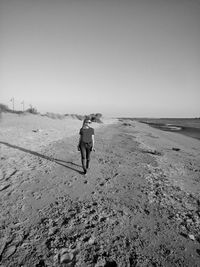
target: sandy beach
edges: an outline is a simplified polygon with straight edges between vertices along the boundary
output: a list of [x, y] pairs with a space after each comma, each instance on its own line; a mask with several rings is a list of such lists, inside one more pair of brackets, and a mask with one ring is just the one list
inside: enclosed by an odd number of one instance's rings
[[163, 131], [132, 120], [114, 119], [104, 118], [102, 124], [92, 123], [91, 127], [95, 129], [95, 151], [92, 155], [91, 167], [86, 178], [82, 173], [80, 154], [77, 150], [78, 133], [82, 123], [79, 119], [67, 118], [62, 120], [49, 118], [36, 115], [20, 115], [3, 113], [0, 122], [0, 237], [0, 267], [13, 266], [35, 267], [50, 266], [92, 266], [96, 267], [107, 266], [136, 266], [140, 267], [163, 266], [200, 266], [200, 141], [196, 139], [173, 132]]

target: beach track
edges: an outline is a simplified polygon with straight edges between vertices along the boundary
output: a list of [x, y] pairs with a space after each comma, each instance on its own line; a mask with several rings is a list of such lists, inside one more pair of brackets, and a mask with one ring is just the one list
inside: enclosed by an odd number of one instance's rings
[[1, 211], [0, 224], [0, 260], [1, 266], [36, 266], [92, 266], [96, 267], [105, 266], [139, 266], [143, 267], [160, 266], [200, 266], [200, 141], [174, 133], [163, 132], [135, 121], [119, 120], [119, 122], [95, 129], [95, 145], [96, 151], [92, 153], [91, 166], [87, 176], [83, 175], [80, 158], [80, 154], [77, 150], [78, 136], [66, 137], [42, 147], [35, 148], [13, 143], [8, 140], [0, 140], [1, 157], [0, 166], [0, 207]]

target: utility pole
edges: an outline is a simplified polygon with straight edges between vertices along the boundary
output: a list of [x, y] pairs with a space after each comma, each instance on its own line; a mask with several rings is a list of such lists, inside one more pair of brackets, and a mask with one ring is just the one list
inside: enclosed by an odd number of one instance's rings
[[14, 110], [14, 97], [12, 97], [10, 101], [12, 102], [13, 106], [13, 112]]
[[23, 106], [23, 113], [24, 111], [24, 101], [21, 102], [21, 103]]

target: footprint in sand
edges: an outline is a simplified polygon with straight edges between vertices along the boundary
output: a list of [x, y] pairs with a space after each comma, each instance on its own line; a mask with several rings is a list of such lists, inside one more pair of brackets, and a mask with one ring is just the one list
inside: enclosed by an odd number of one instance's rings
[[41, 199], [41, 195], [42, 196], [40, 192], [33, 192], [32, 194], [35, 199], [38, 200], [36, 199]]
[[10, 186], [10, 183], [6, 182], [3, 182], [0, 186], [0, 191], [2, 191], [6, 189]]
[[73, 183], [73, 181], [71, 179], [70, 181], [66, 181], [65, 183], [68, 187], [72, 187]]

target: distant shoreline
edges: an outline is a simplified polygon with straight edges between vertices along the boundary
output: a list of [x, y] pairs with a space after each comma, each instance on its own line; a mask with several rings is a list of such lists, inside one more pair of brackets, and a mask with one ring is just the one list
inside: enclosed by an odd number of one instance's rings
[[166, 125], [161, 124], [142, 122], [142, 121], [140, 122], [145, 123], [154, 128], [155, 128], [159, 129], [163, 131], [175, 132], [194, 138], [200, 140], [200, 129], [192, 127], [185, 127], [177, 125], [170, 125], [166, 124]]
[[141, 123], [145, 123], [154, 128], [159, 129], [163, 131], [174, 132], [200, 140], [200, 119], [181, 119], [177, 118], [169, 119], [150, 119], [146, 118], [142, 119], [135, 118], [126, 118], [131, 120], [135, 120]]

